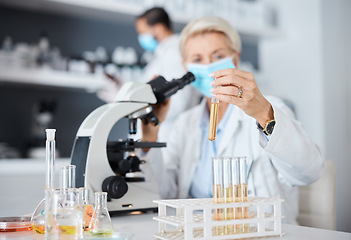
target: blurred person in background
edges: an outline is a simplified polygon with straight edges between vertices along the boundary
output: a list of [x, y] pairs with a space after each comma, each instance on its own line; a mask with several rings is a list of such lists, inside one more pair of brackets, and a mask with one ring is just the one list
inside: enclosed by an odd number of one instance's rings
[[[155, 148], [143, 149], [147, 163], [142, 168], [147, 180], [154, 181], [162, 198], [212, 198], [212, 164], [211, 157], [246, 156], [248, 160], [248, 183], [247, 187], [249, 196], [273, 197], [284, 199], [282, 206], [284, 222], [295, 224], [298, 213], [298, 186], [310, 184], [319, 178], [324, 166], [324, 159], [322, 153], [303, 128], [301, 123], [296, 120], [293, 113], [282, 100], [272, 96], [264, 96], [258, 88], [254, 75], [238, 69], [241, 55], [241, 41], [239, 35], [228, 22], [218, 17], [206, 17], [189, 23], [183, 30], [180, 36], [180, 50], [184, 66], [195, 75], [194, 86], [203, 94], [204, 98], [200, 104], [180, 115], [175, 122], [166, 147], [163, 151]], [[215, 141], [209, 141], [208, 137], [209, 129], [209, 123], [212, 95], [219, 100], [218, 121]], [[142, 141], [152, 141], [157, 140], [158, 128], [149, 124], [142, 124]], [[154, 108], [155, 114], [159, 116], [160, 127], [170, 105], [165, 101]]]
[[[146, 65], [144, 75], [144, 82], [148, 82], [157, 75], [163, 76], [166, 80], [170, 80], [182, 77], [186, 72], [182, 64], [182, 61], [179, 49], [179, 35], [174, 33], [172, 29], [172, 23], [168, 14], [163, 8], [155, 7], [146, 11], [137, 17], [135, 24], [136, 30], [138, 34], [138, 42], [145, 51], [153, 52], [153, 56], [150, 62]], [[179, 91], [172, 98], [170, 105], [170, 109], [167, 114], [165, 121], [160, 128], [160, 132], [158, 136], [158, 141], [166, 141], [174, 121], [182, 112], [196, 105], [200, 102], [201, 95], [192, 87], [188, 86]]]
[[[156, 76], [163, 76], [166, 80], [170, 81], [173, 79], [182, 77], [186, 72], [182, 64], [182, 60], [179, 50], [179, 35], [174, 33], [172, 29], [172, 23], [168, 14], [163, 8], [155, 7], [144, 12], [136, 18], [135, 26], [138, 37], [138, 42], [145, 51], [152, 53], [152, 58], [145, 67], [142, 79], [136, 79], [137, 82], [142, 82], [146, 83]], [[192, 87], [188, 86], [179, 91], [173, 96], [170, 104], [170, 108], [158, 135], [158, 141], [162, 142], [166, 142], [174, 120], [184, 111], [198, 104], [201, 99], [201, 94]], [[103, 95], [112, 97], [111, 101], [118, 92], [118, 91], [123, 84], [123, 80], [114, 79], [116, 83], [112, 88], [110, 85], [100, 93], [100, 96], [103, 100]], [[141, 135], [139, 130], [136, 136], [130, 136], [136, 140], [140, 139]], [[140, 121], [138, 125], [140, 126]]]

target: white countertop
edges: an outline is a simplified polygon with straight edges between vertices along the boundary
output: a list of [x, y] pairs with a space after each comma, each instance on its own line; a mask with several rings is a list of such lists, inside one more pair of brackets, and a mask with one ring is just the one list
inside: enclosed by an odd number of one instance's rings
[[[0, 216], [17, 216], [27, 214], [34, 210], [38, 202], [42, 199], [44, 194], [45, 160], [41, 159], [34, 160], [32, 159], [12, 159], [10, 160], [0, 160]], [[157, 214], [151, 213], [135, 215], [128, 214], [113, 216], [112, 221], [116, 232], [134, 235], [134, 240], [156, 239], [152, 235], [158, 232], [158, 223], [151, 219]], [[331, 240], [329, 239], [351, 240], [351, 233], [347, 233], [334, 231], [283, 224], [283, 236], [279, 237], [259, 238], [262, 239], [282, 239], [289, 240], [306, 239]], [[0, 233], [0, 240], [9, 239], [45, 239], [41, 236], [31, 232], [27, 233]], [[56, 166], [69, 163], [69, 159], [57, 159]]]
[[[158, 214], [151, 213], [147, 213], [145, 214], [135, 215], [125, 214], [127, 215], [116, 216], [112, 217], [112, 221], [115, 231], [125, 234], [130, 234], [134, 235], [134, 240], [142, 240], [155, 239], [152, 235], [158, 232], [158, 225], [156, 221], [151, 219]], [[292, 225], [283, 224], [283, 236], [258, 238], [261, 240], [276, 240], [280, 239], [289, 240], [311, 240], [315, 239], [322, 240], [351, 240], [351, 233], [340, 232], [320, 229], [304, 227]], [[11, 239], [44, 239], [44, 236], [39, 235], [32, 232], [28, 233], [0, 233], [0, 240]]]

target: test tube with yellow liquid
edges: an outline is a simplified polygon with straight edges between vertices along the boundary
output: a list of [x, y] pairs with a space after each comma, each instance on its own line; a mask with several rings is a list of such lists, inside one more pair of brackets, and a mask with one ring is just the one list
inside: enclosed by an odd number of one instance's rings
[[[213, 202], [216, 203], [223, 203], [223, 162], [221, 158], [212, 158], [213, 181]], [[223, 220], [224, 218], [223, 209], [214, 209], [213, 212], [213, 220], [216, 221]], [[214, 236], [223, 235], [225, 234], [225, 231], [224, 226], [214, 226], [212, 230]]]
[[[238, 177], [239, 182], [237, 186], [237, 200], [241, 202], [247, 202], [248, 193], [247, 192], [247, 164], [246, 157], [238, 157], [239, 172], [239, 179]], [[242, 208], [238, 208], [238, 217], [241, 218], [248, 218], [248, 207], [240, 207]], [[249, 224], [242, 224], [240, 228], [241, 232], [244, 233], [248, 233], [249, 231]]]
[[[223, 202], [228, 203], [232, 203], [233, 201], [233, 179], [232, 174], [233, 176], [232, 167], [232, 159], [228, 157], [224, 157], [222, 161], [223, 161]], [[224, 211], [224, 219], [226, 220], [230, 220], [234, 219], [234, 209], [232, 208], [225, 208]], [[234, 225], [227, 225], [225, 228], [225, 234], [234, 234]]]
[[214, 141], [216, 137], [217, 124], [218, 120], [218, 116], [219, 100], [212, 96], [211, 101], [210, 118], [209, 129], [209, 133], [208, 137], [210, 141]]
[[[231, 159], [232, 165], [231, 163], [232, 173], [233, 193], [234, 197], [233, 201], [236, 202], [240, 202], [239, 193], [239, 177], [240, 179], [239, 170], [239, 158], [236, 157]], [[237, 219], [241, 219], [241, 208], [235, 208], [234, 211], [234, 218]], [[241, 233], [242, 231], [242, 224], [236, 224], [234, 227], [234, 232], [237, 233]]]

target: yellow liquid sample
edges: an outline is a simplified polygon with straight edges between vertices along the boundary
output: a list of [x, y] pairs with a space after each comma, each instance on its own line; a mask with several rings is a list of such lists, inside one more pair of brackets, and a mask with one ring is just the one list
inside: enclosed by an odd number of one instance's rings
[[93, 208], [92, 205], [83, 205], [83, 229], [84, 231], [88, 231], [89, 230], [89, 226], [92, 216], [93, 212]]
[[210, 141], [214, 141], [216, 137], [216, 133], [218, 117], [218, 111], [219, 103], [211, 103], [210, 118], [209, 129], [209, 133], [208, 137]]
[[[247, 202], [247, 184], [239, 184], [234, 187], [235, 195], [235, 201], [238, 202]], [[248, 207], [241, 207], [235, 209], [235, 218], [238, 219], [244, 218], [248, 218]], [[241, 225], [236, 225], [236, 231], [239, 233], [248, 233], [249, 231], [249, 224], [239, 224]]]
[[43, 225], [38, 225], [32, 224], [32, 227], [35, 232], [39, 234], [45, 234], [45, 226]]
[[[227, 203], [232, 203], [233, 201], [233, 188], [231, 187], [227, 188], [225, 188], [223, 189], [224, 197], [224, 202]], [[224, 219], [226, 220], [230, 220], [234, 219], [234, 209], [232, 208], [226, 208], [224, 211]], [[229, 225], [225, 227], [225, 234], [233, 234], [234, 232], [234, 225]]]
[[74, 226], [71, 226], [61, 225], [59, 226], [58, 227], [58, 228], [60, 232], [60, 234], [63, 234], [72, 235], [77, 233], [77, 229], [76, 228], [78, 227]]
[[110, 236], [115, 232], [112, 230], [101, 230], [97, 231], [91, 230], [88, 232], [93, 236], [99, 236], [101, 237], [106, 236]]
[[[222, 203], [223, 199], [222, 198], [222, 190], [221, 185], [213, 185], [213, 202], [216, 203]], [[214, 209], [213, 212], [213, 219], [216, 220], [223, 220], [223, 213], [222, 209]]]
[[[216, 203], [222, 203], [223, 201], [222, 194], [222, 190], [221, 185], [213, 185], [213, 202]], [[217, 221], [219, 220], [223, 220], [223, 209], [213, 209], [213, 220]], [[212, 230], [214, 236], [223, 235], [225, 234], [225, 230], [224, 226], [215, 226], [217, 227], [213, 227]]]

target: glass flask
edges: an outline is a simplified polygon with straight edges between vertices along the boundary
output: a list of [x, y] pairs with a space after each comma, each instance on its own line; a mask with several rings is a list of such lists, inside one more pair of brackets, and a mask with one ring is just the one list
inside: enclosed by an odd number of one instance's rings
[[93, 213], [94, 210], [89, 198], [89, 189], [84, 187], [80, 188], [79, 189], [80, 193], [82, 202], [82, 206], [83, 222], [83, 230], [86, 231], [84, 232], [89, 231], [89, 227]]
[[45, 227], [45, 239], [53, 240], [57, 240], [66, 239], [66, 240], [81, 239], [83, 236], [83, 230], [82, 207], [80, 197], [81, 197], [79, 189], [75, 188], [59, 188], [57, 189], [52, 189], [46, 190]]
[[110, 217], [108, 212], [107, 205], [107, 193], [105, 192], [96, 192], [95, 195], [95, 207], [89, 227], [89, 233], [94, 236], [109, 236], [113, 234], [114, 232]]
[[[46, 129], [46, 175], [45, 190], [49, 189], [54, 188], [54, 177], [55, 173], [54, 169], [55, 155], [55, 135], [56, 129]], [[45, 232], [45, 218], [44, 214], [45, 208], [45, 199], [43, 199], [38, 205], [34, 211], [31, 217], [31, 221], [32, 227], [35, 232], [40, 234], [44, 234]]]

